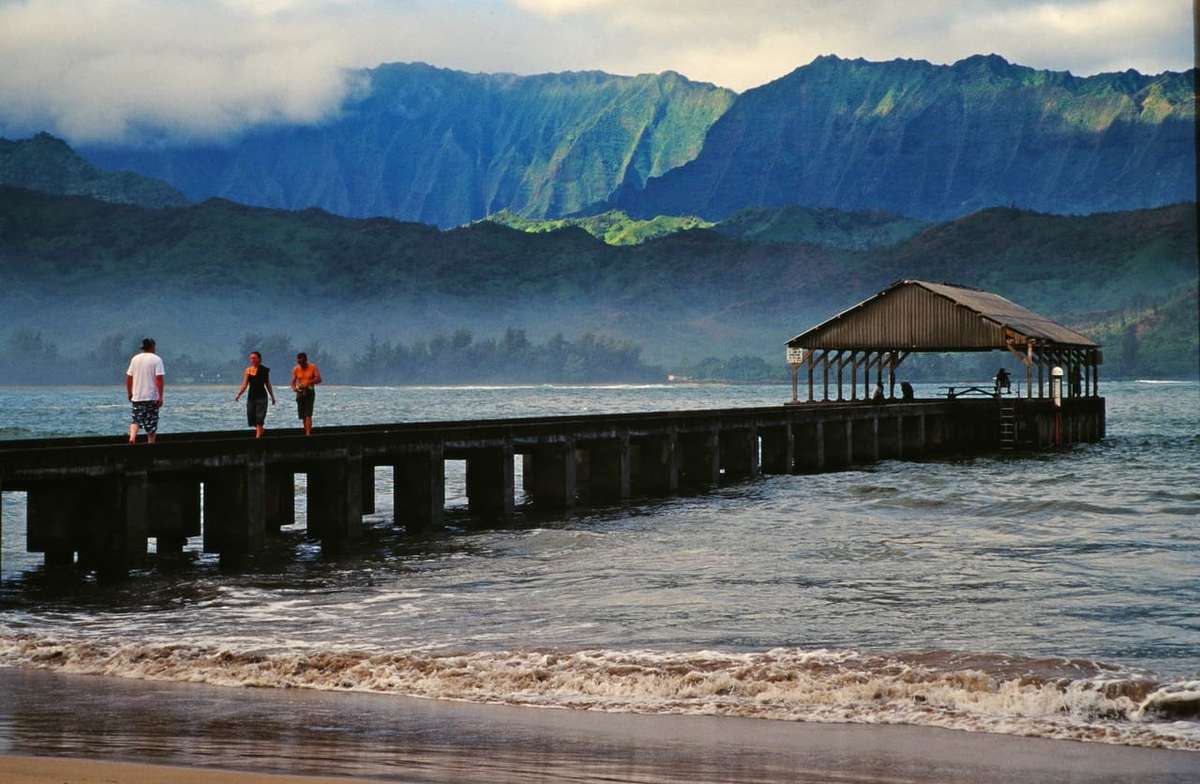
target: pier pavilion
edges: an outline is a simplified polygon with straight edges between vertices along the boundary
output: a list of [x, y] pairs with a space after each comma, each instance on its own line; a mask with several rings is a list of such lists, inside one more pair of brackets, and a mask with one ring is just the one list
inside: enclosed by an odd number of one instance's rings
[[[298, 430], [274, 430], [258, 441], [244, 431], [160, 434], [157, 444], [129, 446], [121, 436], [0, 441], [0, 490], [26, 493], [26, 550], [44, 554], [46, 566], [94, 571], [101, 577], [121, 577], [146, 562], [151, 537], [160, 561], [179, 554], [190, 538], [228, 563], [238, 562], [295, 519], [297, 475], [306, 475], [306, 534], [334, 551], [361, 535], [364, 515], [375, 511], [377, 467], [393, 471], [393, 524], [412, 534], [435, 532], [444, 523], [446, 460], [465, 460], [469, 521], [486, 524], [511, 518], [516, 511], [518, 458], [525, 502], [532, 512], [556, 514], [579, 504], [623, 504], [635, 497], [668, 495], [722, 483], [748, 481], [762, 474], [801, 474], [844, 469], [885, 460], [908, 460], [1068, 445], [1104, 437], [1104, 400], [1097, 395], [1099, 353], [1092, 341], [993, 294], [940, 284], [903, 281], [791, 340], [788, 349], [795, 371], [808, 367], [808, 400], [767, 407], [390, 424], [318, 428], [307, 438]], [[1007, 351], [1020, 356], [1028, 369], [1025, 396], [871, 401], [857, 398], [857, 373], [881, 375], [886, 367], [893, 398], [895, 369], [912, 351]], [[1051, 362], [1082, 369], [1089, 382], [1062, 400], [1044, 396], [1043, 369]], [[822, 367], [823, 398], [814, 400], [813, 369]], [[836, 398], [829, 396], [829, 371], [837, 374]], [[1038, 367], [1038, 397], [1033, 397], [1032, 368]], [[849, 395], [840, 380], [850, 369]]]
[[[1025, 366], [1024, 398], [1034, 398], [1034, 368], [1037, 375], [1036, 398], [1052, 395], [1047, 385], [1050, 368], [1061, 367], [1068, 382], [1064, 396], [1098, 398], [1099, 372], [1102, 356], [1098, 345], [1087, 337], [994, 293], [962, 286], [916, 280], [903, 280], [791, 339], [787, 345], [793, 377], [793, 402], [798, 404], [798, 378], [801, 371], [807, 369], [807, 403], [817, 401], [814, 374], [819, 366], [821, 374], [821, 401], [858, 401], [858, 378], [861, 371], [864, 401], [871, 398], [870, 381], [873, 370], [880, 386], [887, 372], [886, 396], [895, 398], [896, 368], [913, 353], [987, 352], [1000, 351], [1014, 355]], [[830, 393], [830, 372], [835, 375], [835, 398]]]

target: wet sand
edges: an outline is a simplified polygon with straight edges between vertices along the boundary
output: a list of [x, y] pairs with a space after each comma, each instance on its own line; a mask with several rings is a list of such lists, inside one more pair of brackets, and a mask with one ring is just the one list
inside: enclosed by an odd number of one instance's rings
[[345, 778], [309, 777], [249, 773], [242, 771], [223, 771], [104, 761], [16, 756], [0, 756], [0, 779], [7, 784], [125, 784], [159, 784], [167, 782], [174, 784], [266, 784], [343, 784], [354, 780]]
[[[219, 770], [302, 776], [350, 777], [409, 782], [697, 782], [959, 782], [981, 784], [1018, 781], [1163, 782], [1173, 784], [1200, 780], [1200, 754], [902, 726], [839, 725], [691, 716], [649, 716], [453, 703], [361, 694], [236, 688], [139, 681], [0, 668], [0, 754], [68, 758], [66, 762], [31, 763], [14, 755], [0, 759], [0, 781], [246, 781], [244, 775], [215, 772]], [[99, 779], [71, 778], [93, 770], [74, 766], [79, 759], [159, 764], [211, 770], [214, 778], [192, 778], [140, 768]]]

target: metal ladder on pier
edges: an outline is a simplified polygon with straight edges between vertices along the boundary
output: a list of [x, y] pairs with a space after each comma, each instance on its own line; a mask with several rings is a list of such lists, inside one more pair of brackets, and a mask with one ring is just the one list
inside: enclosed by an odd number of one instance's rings
[[1000, 407], [1000, 449], [1010, 451], [1016, 449], [1017, 435], [1016, 408], [1016, 399], [999, 397]]

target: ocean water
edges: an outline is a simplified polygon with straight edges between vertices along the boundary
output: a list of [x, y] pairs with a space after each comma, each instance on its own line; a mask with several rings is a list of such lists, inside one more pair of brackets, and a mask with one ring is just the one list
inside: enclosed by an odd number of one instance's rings
[[[465, 513], [461, 464], [448, 466], [449, 532], [415, 539], [392, 527], [390, 475], [377, 471], [377, 513], [367, 517], [367, 536], [353, 551], [330, 559], [304, 537], [302, 484], [298, 489], [298, 522], [242, 570], [225, 571], [193, 541], [183, 568], [149, 568], [122, 585], [110, 586], [43, 568], [40, 555], [24, 553], [23, 494], [4, 494], [0, 602], [0, 666], [241, 687], [294, 688], [629, 713], [740, 716], [769, 720], [901, 724], [1200, 751], [1200, 388], [1196, 383], [1107, 383], [1108, 435], [1105, 442], [1047, 454], [894, 462], [815, 476], [768, 477], [680, 497], [545, 517], [523, 515], [502, 528], [478, 528]], [[318, 424], [763, 405], [781, 402], [789, 391], [777, 386], [371, 388], [330, 387], [319, 394]], [[118, 389], [4, 388], [0, 390], [0, 438], [122, 432], [128, 416]], [[243, 419], [230, 388], [169, 388], [162, 431], [235, 428]], [[273, 411], [267, 426], [294, 426], [287, 404]]]

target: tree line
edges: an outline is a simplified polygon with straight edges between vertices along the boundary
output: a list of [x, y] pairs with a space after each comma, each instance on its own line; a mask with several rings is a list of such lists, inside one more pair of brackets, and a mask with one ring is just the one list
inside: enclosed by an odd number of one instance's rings
[[[329, 383], [372, 384], [543, 383], [649, 382], [663, 380], [666, 371], [643, 361], [640, 347], [632, 342], [589, 333], [570, 340], [560, 333], [539, 342], [530, 338], [524, 329], [508, 328], [501, 337], [478, 339], [467, 329], [407, 342], [370, 335], [362, 344], [349, 351], [335, 352], [317, 342], [298, 344], [289, 335], [246, 333], [235, 350], [216, 356], [200, 356], [172, 349], [165, 340], [160, 348], [170, 378], [178, 383], [237, 383], [251, 351], [260, 351], [265, 365], [275, 368], [278, 384], [293, 365], [297, 351], [305, 351]], [[17, 327], [0, 344], [0, 384], [93, 384], [118, 383], [132, 355], [139, 350], [141, 336], [109, 334], [80, 355], [65, 354], [54, 340], [38, 330]]]

